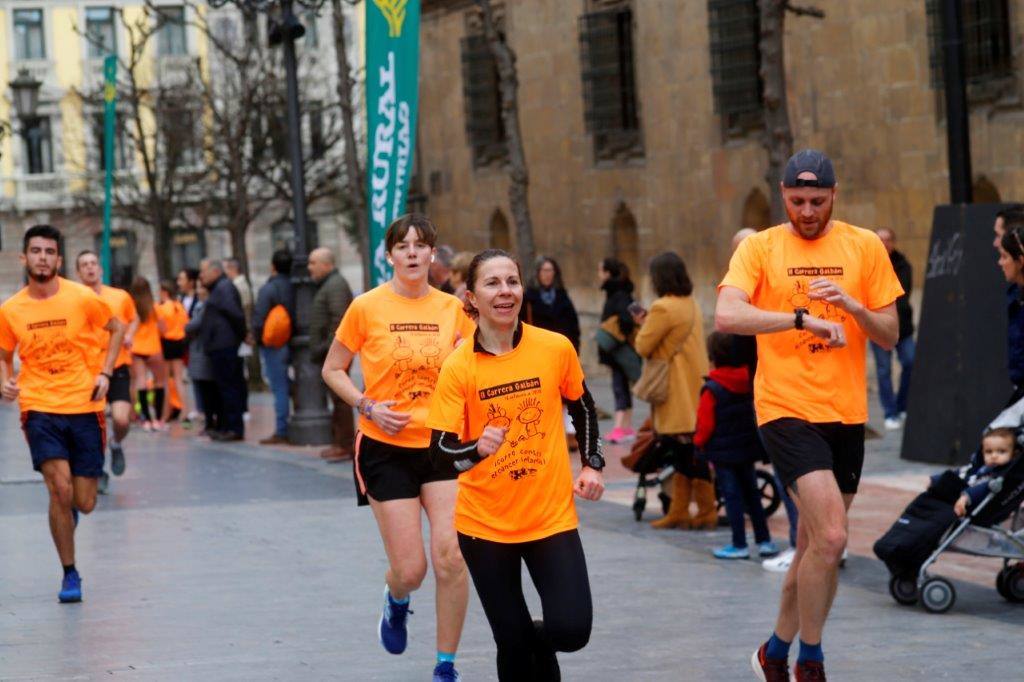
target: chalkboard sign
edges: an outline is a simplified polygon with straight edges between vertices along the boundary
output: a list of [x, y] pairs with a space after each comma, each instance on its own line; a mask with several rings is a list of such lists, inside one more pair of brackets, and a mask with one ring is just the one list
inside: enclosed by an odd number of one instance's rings
[[903, 459], [944, 464], [964, 464], [979, 444], [981, 430], [1002, 410], [1012, 391], [1007, 372], [1007, 337], [1006, 284], [997, 263], [992, 227], [996, 213], [1006, 206], [1001, 204], [936, 206], [925, 274], [915, 273], [924, 286], [916, 353], [908, 399], [908, 409], [901, 454]]

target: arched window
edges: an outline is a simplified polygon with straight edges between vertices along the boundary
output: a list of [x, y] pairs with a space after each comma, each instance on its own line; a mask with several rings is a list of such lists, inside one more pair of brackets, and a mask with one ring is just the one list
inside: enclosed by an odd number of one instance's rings
[[512, 243], [510, 230], [508, 222], [504, 215], [500, 209], [495, 209], [490, 220], [490, 247], [512, 252]]
[[973, 199], [974, 203], [1001, 203], [1000, 193], [997, 188], [986, 176], [982, 175], [975, 180], [973, 187]]
[[748, 195], [744, 204], [742, 218], [740, 227], [748, 227], [760, 230], [770, 227], [771, 219], [770, 203], [761, 188], [754, 188]]
[[620, 203], [616, 210], [612, 225], [612, 255], [627, 265], [630, 270], [631, 277], [635, 279], [638, 275], [639, 267], [639, 251], [637, 223], [635, 217], [624, 203]]

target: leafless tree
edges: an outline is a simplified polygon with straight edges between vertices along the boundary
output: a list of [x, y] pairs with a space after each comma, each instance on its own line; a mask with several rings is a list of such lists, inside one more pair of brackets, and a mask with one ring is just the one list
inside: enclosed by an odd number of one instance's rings
[[777, 191], [785, 164], [793, 152], [793, 135], [788, 112], [784, 54], [784, 24], [787, 11], [798, 16], [824, 17], [824, 12], [818, 8], [795, 6], [788, 0], [758, 0], [760, 19], [760, 75], [762, 79], [765, 129], [764, 145], [768, 155], [768, 165], [765, 177], [769, 186], [771, 199], [771, 217], [774, 222], [781, 222], [785, 215], [780, 193]]
[[507, 41], [503, 32], [499, 31], [490, 0], [474, 0], [480, 11], [484, 32], [498, 69], [502, 120], [508, 147], [509, 199], [516, 229], [517, 250], [521, 261], [531, 267], [535, 258], [535, 245], [528, 199], [529, 175], [523, 147], [518, 111], [518, 80], [515, 53]]

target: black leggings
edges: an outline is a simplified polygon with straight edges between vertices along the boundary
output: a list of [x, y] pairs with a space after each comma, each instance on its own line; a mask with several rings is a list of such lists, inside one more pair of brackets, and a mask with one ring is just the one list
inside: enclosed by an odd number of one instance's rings
[[[459, 545], [491, 628], [497, 648], [498, 680], [549, 682], [560, 679], [555, 651], [576, 652], [588, 643], [592, 624], [592, 603], [586, 563], [578, 531], [572, 530], [531, 542], [519, 543], [498, 543], [459, 534]], [[521, 578], [523, 561], [542, 600], [543, 623], [533, 623], [524, 596]]]
[[165, 388], [152, 388], [153, 396], [153, 411], [156, 413], [151, 415], [148, 391], [144, 389], [140, 391], [138, 396], [141, 414], [143, 421], [161, 420], [163, 417], [163, 412], [165, 392]]

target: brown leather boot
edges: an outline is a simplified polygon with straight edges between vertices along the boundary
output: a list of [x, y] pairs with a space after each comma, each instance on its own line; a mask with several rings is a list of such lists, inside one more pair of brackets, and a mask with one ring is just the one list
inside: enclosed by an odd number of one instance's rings
[[699, 530], [713, 530], [717, 528], [718, 519], [717, 502], [713, 481], [702, 479], [692, 479], [692, 486], [693, 496], [698, 508], [697, 513], [693, 518], [691, 528]]
[[679, 473], [674, 473], [672, 481], [672, 491], [670, 507], [667, 514], [662, 518], [651, 522], [652, 527], [659, 529], [668, 529], [673, 528], [686, 529], [690, 528], [691, 518], [689, 510], [691, 495], [691, 480]]

